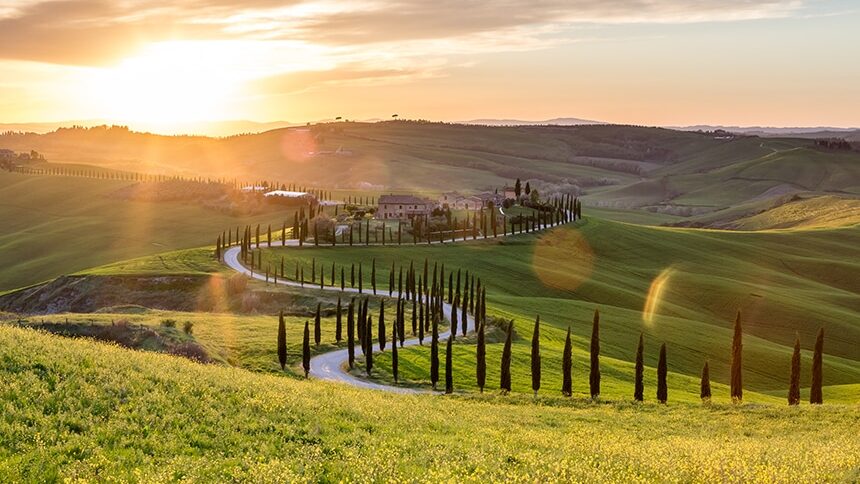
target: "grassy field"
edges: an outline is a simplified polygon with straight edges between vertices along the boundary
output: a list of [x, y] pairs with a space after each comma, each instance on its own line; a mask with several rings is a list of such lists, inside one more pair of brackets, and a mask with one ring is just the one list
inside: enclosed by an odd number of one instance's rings
[[[860, 384], [858, 309], [860, 300], [856, 277], [860, 233], [857, 227], [828, 230], [752, 233], [741, 233], [637, 226], [590, 217], [574, 226], [513, 239], [437, 247], [427, 246], [286, 249], [264, 250], [264, 259], [277, 265], [283, 255], [289, 278], [297, 262], [306, 266], [306, 278], [312, 258], [327, 268], [333, 261], [338, 267], [361, 263], [368, 288], [371, 260], [376, 259], [379, 291], [386, 291], [391, 262], [408, 267], [411, 260], [420, 268], [426, 259], [477, 274], [488, 287], [489, 314], [514, 320], [520, 337], [514, 344], [515, 390], [529, 392], [528, 363], [529, 337], [536, 314], [542, 317], [546, 388], [560, 388], [560, 357], [565, 329], [570, 325], [578, 353], [576, 372], [584, 379], [592, 312], [599, 307], [607, 398], [625, 398], [630, 393], [631, 365], [639, 332], [646, 334], [646, 365], [655, 368], [659, 343], [669, 344], [669, 369], [676, 374], [680, 398], [698, 397], [698, 375], [705, 360], [709, 360], [714, 382], [727, 382], [732, 323], [737, 310], [743, 313], [745, 333], [745, 387], [761, 394], [785, 389], [791, 346], [799, 333], [804, 350], [803, 368], [810, 368], [810, 351], [818, 327], [826, 328], [826, 385]], [[426, 381], [427, 350], [407, 349], [401, 355], [415, 363], [401, 370], [411, 380]], [[652, 319], [642, 315], [651, 285], [661, 275], [665, 282]], [[473, 375], [469, 346], [464, 348], [458, 375]], [[465, 388], [473, 387], [472, 378], [459, 378]], [[856, 401], [860, 395], [849, 394], [846, 399]]]
[[22, 175], [0, 171], [0, 215], [4, 229], [0, 237], [0, 291], [24, 286], [111, 262], [177, 249], [213, 245], [220, 230], [247, 223], [278, 223], [283, 220], [292, 220], [292, 211], [287, 210], [250, 217], [235, 217], [191, 203], [175, 202], [152, 203], [122, 200], [110, 195], [131, 182], [72, 177]]
[[278, 482], [415, 480], [428, 482], [505, 480], [527, 482], [556, 480], [808, 482], [856, 480], [860, 461], [860, 440], [853, 430], [860, 422], [857, 406], [830, 405], [800, 408], [714, 405], [594, 404], [579, 400], [534, 400], [530, 397], [461, 396], [437, 397], [381, 394], [318, 381], [301, 381], [219, 366], [195, 364], [180, 358], [131, 351], [80, 340], [69, 340], [20, 329], [0, 327], [0, 402], [5, 412], [0, 424], [0, 475], [4, 481], [97, 480], [104, 479], [156, 481], [183, 480]]

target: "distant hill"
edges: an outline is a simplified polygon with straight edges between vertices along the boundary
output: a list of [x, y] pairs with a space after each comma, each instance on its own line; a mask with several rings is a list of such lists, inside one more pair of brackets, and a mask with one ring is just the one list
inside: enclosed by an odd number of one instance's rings
[[[199, 123], [180, 123], [173, 125], [166, 129], [158, 125], [146, 123], [136, 123], [129, 125], [130, 129], [141, 132], [165, 135], [173, 135], [177, 133], [215, 137], [223, 137], [244, 134], [258, 133], [274, 129], [302, 125], [286, 121], [260, 122], [242, 120], [227, 120]], [[106, 120], [72, 120], [73, 121], [25, 123], [0, 123], [0, 133], [9, 131], [31, 133], [46, 134], [61, 128], [88, 127], [116, 124]]]
[[697, 216], [773, 196], [798, 194], [860, 196], [860, 151], [824, 149], [803, 137], [763, 137], [616, 125], [591, 125], [489, 126], [405, 121], [324, 123], [221, 138], [197, 136], [166, 136], [140, 133], [119, 127], [61, 129], [45, 134], [0, 134], [0, 148], [43, 153], [50, 162], [83, 164], [128, 171], [233, 178], [243, 181], [265, 180], [334, 188], [380, 187], [394, 191], [478, 191], [495, 189], [517, 178], [528, 180], [544, 194], [565, 192], [584, 195], [585, 204], [610, 209], [640, 209], [677, 216]]
[[462, 124], [473, 125], [498, 126], [536, 126], [549, 125], [564, 126], [589, 125], [608, 124], [600, 121], [575, 118], [563, 117], [561, 118], [555, 118], [544, 120], [531, 121], [514, 119], [475, 119], [466, 121], [462, 121]]
[[860, 141], [860, 128], [828, 127], [770, 127], [750, 126], [746, 127], [736, 126], [708, 125], [693, 125], [695, 126], [671, 127], [669, 129], [676, 129], [686, 131], [711, 131], [722, 130], [734, 133], [765, 137], [789, 137], [812, 138], [828, 138], [835, 137], [848, 139], [850, 141]]

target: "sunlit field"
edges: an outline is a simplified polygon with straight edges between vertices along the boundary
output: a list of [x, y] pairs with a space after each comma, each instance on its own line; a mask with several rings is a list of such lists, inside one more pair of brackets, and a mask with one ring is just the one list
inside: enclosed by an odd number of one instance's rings
[[397, 396], [316, 381], [301, 381], [215, 365], [201, 365], [174, 358], [1, 327], [4, 419], [0, 423], [0, 437], [3, 441], [0, 471], [7, 480], [96, 479], [107, 474], [122, 480], [245, 480], [268, 482], [288, 480], [468, 480], [670, 480], [705, 482], [716, 480], [770, 481], [855, 480], [860, 444], [852, 429], [860, 419], [856, 406], [801, 407], [676, 404], [666, 407], [653, 404], [591, 404], [582, 399], [543, 401], [524, 396], [501, 400], [491, 397]]
[[0, 1], [0, 447], [0, 483], [11, 482], [359, 482], [860, 483], [860, 81], [860, 67], [845, 46], [860, 45], [860, 12], [838, 1], [726, 2], [452, 2], [402, 1], [189, 2]]

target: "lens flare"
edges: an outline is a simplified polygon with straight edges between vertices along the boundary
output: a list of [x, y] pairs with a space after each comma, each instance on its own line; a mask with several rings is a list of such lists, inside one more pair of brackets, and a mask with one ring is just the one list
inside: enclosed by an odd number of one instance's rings
[[565, 228], [557, 228], [542, 234], [535, 244], [532, 262], [532, 267], [540, 281], [546, 286], [570, 291], [575, 290], [591, 277], [595, 260], [595, 255], [589, 243], [581, 232]]
[[665, 290], [672, 275], [675, 271], [671, 266], [660, 272], [656, 278], [651, 283], [643, 311], [643, 321], [649, 325], [653, 324], [656, 313], [663, 296]]

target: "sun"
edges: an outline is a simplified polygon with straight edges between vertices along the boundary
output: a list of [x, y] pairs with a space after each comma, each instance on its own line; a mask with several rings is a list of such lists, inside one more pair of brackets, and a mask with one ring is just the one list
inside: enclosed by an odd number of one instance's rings
[[117, 65], [101, 71], [94, 85], [105, 118], [113, 120], [147, 123], [161, 125], [220, 119], [230, 116], [229, 110], [240, 87], [243, 73], [237, 71], [224, 62], [224, 46], [217, 42], [163, 42], [151, 45], [136, 55], [122, 61]]

